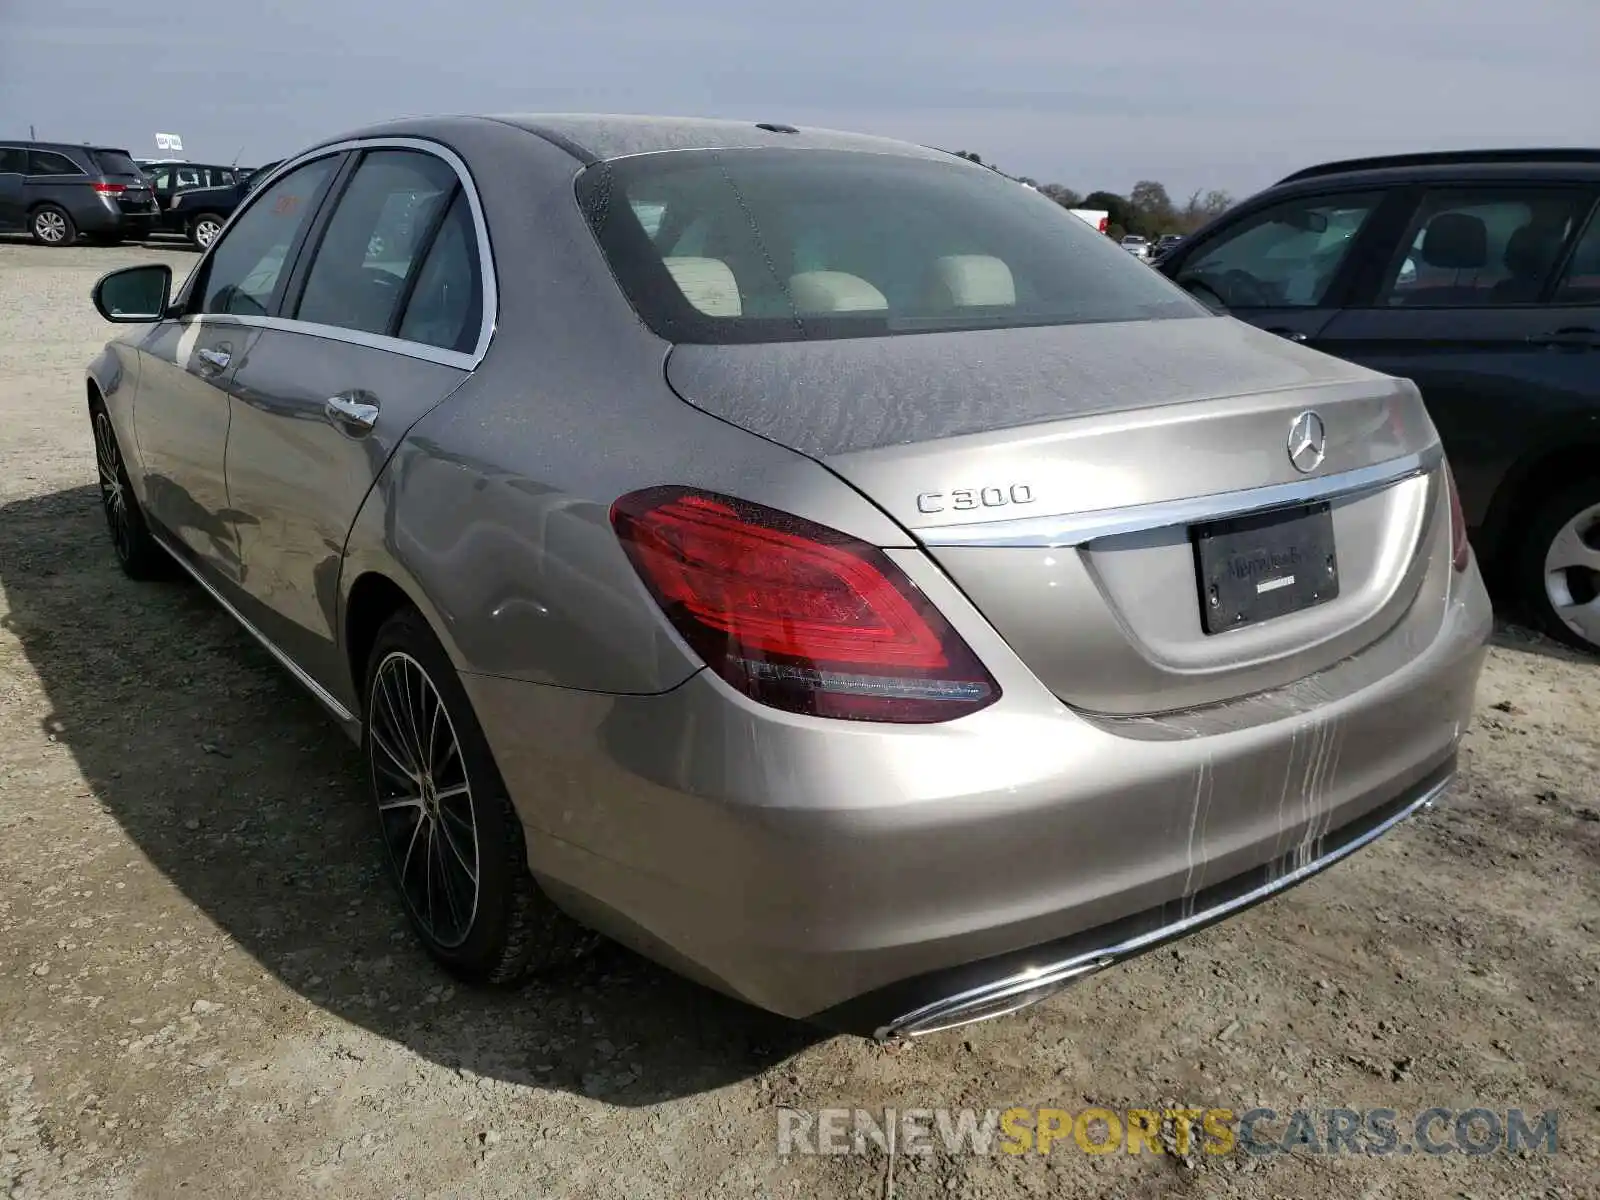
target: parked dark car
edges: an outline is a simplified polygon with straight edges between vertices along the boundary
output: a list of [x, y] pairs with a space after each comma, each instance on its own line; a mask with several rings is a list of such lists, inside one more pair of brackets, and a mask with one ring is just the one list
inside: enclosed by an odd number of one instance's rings
[[248, 169], [242, 172], [244, 182], [247, 190], [253, 190], [273, 172], [282, 160], [276, 160], [255, 168]]
[[1177, 248], [1184, 240], [1183, 234], [1168, 234], [1160, 235], [1155, 247], [1155, 254], [1160, 255], [1169, 253]]
[[0, 142], [0, 232], [28, 231], [36, 242], [49, 246], [71, 245], [82, 234], [107, 245], [147, 235], [158, 217], [149, 183], [125, 149], [17, 140]]
[[1196, 295], [1289, 340], [1416, 382], [1456, 472], [1473, 542], [1491, 580], [1549, 634], [1600, 650], [1600, 185], [1600, 149], [1528, 150], [1425, 153], [1335, 162], [1298, 171], [1222, 216], [1158, 261], [1157, 267]]
[[147, 163], [143, 169], [152, 182], [161, 210], [159, 231], [185, 236], [200, 250], [208, 247], [248, 190], [240, 173], [234, 167], [185, 162]]

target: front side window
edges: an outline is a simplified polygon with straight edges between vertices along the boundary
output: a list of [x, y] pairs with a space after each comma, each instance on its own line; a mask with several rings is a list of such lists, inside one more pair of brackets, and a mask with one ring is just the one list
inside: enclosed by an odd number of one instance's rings
[[377, 334], [390, 334], [403, 305], [408, 281], [458, 183], [450, 165], [432, 154], [407, 150], [378, 150], [366, 154], [339, 201], [315, 255], [295, 317], [299, 320]]
[[28, 171], [29, 175], [48, 176], [83, 175], [83, 171], [72, 159], [61, 153], [34, 150], [29, 152]]
[[1490, 189], [1439, 189], [1424, 195], [1378, 297], [1381, 306], [1446, 307], [1479, 307], [1537, 303], [1587, 205], [1587, 194], [1575, 189], [1499, 187]]
[[1184, 264], [1176, 279], [1180, 285], [1215, 296], [1233, 308], [1310, 308], [1322, 304], [1364, 225], [1380, 203], [1381, 193], [1305, 197], [1281, 203], [1251, 215], [1199, 248]]
[[237, 218], [215, 246], [204, 270], [200, 312], [262, 316], [268, 312], [290, 249], [316, 207], [316, 203], [337, 162], [337, 155], [314, 160], [285, 176], [261, 193], [246, 211]]
[[670, 341], [714, 343], [881, 336], [947, 330], [1209, 317], [1208, 311], [1051, 200], [996, 173], [958, 163], [869, 153], [766, 149], [648, 154], [592, 166], [577, 179], [578, 201], [614, 273], [636, 310], [653, 330]]
[[0, 147], [0, 173], [26, 173], [28, 156], [26, 151], [19, 148]]

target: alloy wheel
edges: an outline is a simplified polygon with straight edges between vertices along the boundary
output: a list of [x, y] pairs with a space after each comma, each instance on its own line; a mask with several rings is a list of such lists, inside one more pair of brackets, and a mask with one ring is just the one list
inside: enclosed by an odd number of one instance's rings
[[382, 833], [408, 907], [425, 934], [444, 950], [462, 945], [471, 930], [479, 902], [479, 840], [471, 786], [454, 725], [432, 680], [418, 661], [400, 650], [384, 656], [374, 673], [369, 703], [368, 750]]
[[94, 417], [94, 432], [101, 501], [116, 553], [123, 562], [130, 561], [134, 550], [134, 529], [119, 451], [109, 416], [105, 411], [97, 411]]
[[1546, 552], [1544, 585], [1547, 598], [1560, 619], [1592, 645], [1600, 647], [1600, 503], [1579, 511], [1559, 530]]
[[195, 239], [200, 248], [204, 249], [209, 247], [220, 231], [221, 226], [218, 222], [208, 219], [204, 219], [196, 223], [195, 232]]
[[66, 240], [67, 232], [66, 220], [60, 213], [47, 209], [36, 214], [34, 218], [34, 228], [40, 240], [50, 244], [61, 244]]

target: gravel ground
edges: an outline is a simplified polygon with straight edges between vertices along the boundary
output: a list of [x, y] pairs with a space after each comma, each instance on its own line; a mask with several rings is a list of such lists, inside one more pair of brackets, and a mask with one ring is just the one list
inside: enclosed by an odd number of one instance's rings
[[[45, 249], [0, 243], [0, 1193], [15, 1196], [899, 1196], [1495, 1197], [1600, 1196], [1600, 948], [1600, 665], [1507, 626], [1491, 656], [1459, 786], [1448, 803], [1304, 887], [1181, 945], [1109, 972], [1021, 1015], [891, 1052], [763, 1017], [612, 949], [564, 976], [505, 996], [456, 988], [416, 950], [380, 870], [352, 750], [257, 646], [191, 585], [132, 585], [115, 569], [97, 506], [81, 372], [107, 332], [86, 300], [92, 280], [108, 267], [160, 257], [184, 270], [194, 259], [181, 249]], [[1195, 1107], [1510, 1108], [1560, 1112], [1559, 1152], [1391, 1156], [1085, 1155], [1069, 1142], [1050, 1155], [779, 1157], [778, 1107], [1157, 1106], [1178, 1101]]]

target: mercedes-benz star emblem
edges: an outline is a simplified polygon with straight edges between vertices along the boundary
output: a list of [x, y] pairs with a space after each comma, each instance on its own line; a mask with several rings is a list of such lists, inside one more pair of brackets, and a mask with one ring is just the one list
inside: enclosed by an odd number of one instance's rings
[[1323, 462], [1326, 451], [1326, 431], [1322, 420], [1316, 412], [1307, 410], [1298, 415], [1291, 424], [1287, 446], [1289, 457], [1296, 469], [1303, 473], [1308, 473], [1316, 469]]

